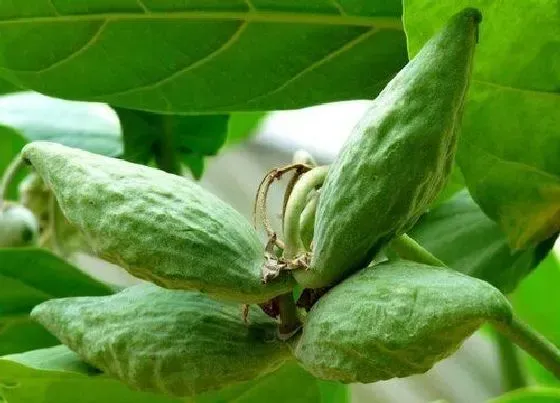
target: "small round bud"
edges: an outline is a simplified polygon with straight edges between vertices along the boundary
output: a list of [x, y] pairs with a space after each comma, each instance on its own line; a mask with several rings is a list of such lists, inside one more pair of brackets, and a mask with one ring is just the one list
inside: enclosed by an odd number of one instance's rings
[[0, 215], [0, 247], [18, 247], [29, 246], [35, 244], [38, 238], [39, 230], [38, 222], [32, 212], [19, 204], [4, 202]]

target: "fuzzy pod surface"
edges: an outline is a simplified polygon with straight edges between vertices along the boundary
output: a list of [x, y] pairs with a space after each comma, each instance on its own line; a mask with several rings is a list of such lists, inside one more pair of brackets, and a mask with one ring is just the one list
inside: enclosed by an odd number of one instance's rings
[[366, 266], [379, 250], [392, 238], [407, 231], [434, 200], [447, 181], [453, 164], [462, 114], [470, 78], [474, 51], [481, 14], [476, 9], [465, 9], [453, 17], [394, 78], [379, 95], [354, 129], [339, 155], [330, 168], [321, 192], [315, 220], [314, 249], [309, 270], [301, 270], [293, 273], [298, 282], [306, 288], [317, 288], [336, 283], [355, 271]]
[[316, 303], [307, 317], [302, 335], [295, 345], [294, 354], [307, 370], [319, 378], [339, 381], [368, 383], [425, 372], [437, 362], [455, 352], [463, 341], [488, 320], [511, 321], [511, 308], [505, 296], [488, 283], [445, 268], [430, 266], [403, 260], [395, 260], [368, 267], [348, 278], [333, 288]]
[[133, 275], [170, 289], [196, 289], [222, 299], [250, 303], [259, 303], [291, 290], [295, 282], [289, 273], [266, 284], [261, 281], [261, 268], [265, 262], [263, 245], [250, 223], [229, 205], [190, 180], [152, 168], [52, 143], [37, 142], [24, 146], [22, 157], [29, 161], [54, 194], [64, 215], [71, 224], [79, 228], [94, 251], [103, 258], [124, 268]]
[[240, 304], [217, 301], [197, 291], [167, 290], [149, 283], [131, 287], [115, 295], [103, 297], [78, 297], [55, 299], [42, 303], [33, 309], [31, 316], [88, 363], [117, 378], [134, 389], [156, 392], [178, 397], [194, 396], [200, 393], [255, 378], [275, 370], [291, 357], [289, 350], [285, 344], [276, 339], [276, 323], [255, 306], [250, 309], [247, 323], [243, 322]]

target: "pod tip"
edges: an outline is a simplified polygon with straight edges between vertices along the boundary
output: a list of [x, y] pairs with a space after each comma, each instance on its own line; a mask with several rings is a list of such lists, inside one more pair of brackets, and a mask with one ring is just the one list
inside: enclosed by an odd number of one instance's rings
[[482, 21], [482, 14], [480, 10], [476, 8], [465, 8], [462, 12], [462, 14], [466, 15], [473, 19], [474, 22], [478, 24]]

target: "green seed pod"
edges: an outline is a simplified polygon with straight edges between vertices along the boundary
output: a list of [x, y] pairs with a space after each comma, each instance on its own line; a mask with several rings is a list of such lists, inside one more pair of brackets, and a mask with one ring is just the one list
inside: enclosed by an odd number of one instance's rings
[[80, 229], [95, 252], [109, 261], [121, 266], [134, 275], [170, 289], [197, 289], [219, 298], [248, 303], [264, 302], [277, 295], [289, 292], [295, 283], [290, 273], [286, 273], [265, 285], [261, 279], [261, 269], [265, 262], [264, 246], [247, 220], [228, 205], [190, 180], [155, 169], [51, 143], [39, 142], [26, 145], [21, 153], [34, 167], [54, 193], [63, 213], [70, 223]]
[[84, 360], [136, 389], [157, 392], [179, 397], [192, 396], [208, 390], [222, 388], [231, 384], [252, 379], [273, 371], [291, 357], [289, 349], [276, 338], [276, 323], [257, 308], [251, 308], [247, 324], [243, 321], [239, 304], [218, 302], [198, 292], [163, 289], [151, 284], [142, 284], [108, 297], [76, 297], [50, 300], [35, 307], [31, 315]]
[[20, 205], [10, 202], [4, 201], [0, 209], [0, 247], [22, 247], [34, 245], [38, 239], [39, 229], [37, 220], [31, 211]]
[[453, 163], [463, 107], [468, 87], [480, 13], [474, 9], [466, 9], [453, 17], [440, 33], [433, 37], [423, 48], [396, 76], [379, 95], [353, 132], [330, 169], [321, 191], [315, 222], [314, 251], [309, 270], [297, 271], [294, 275], [299, 283], [308, 288], [317, 288], [335, 283], [355, 271], [366, 266], [387, 241], [409, 229], [435, 198], [446, 182]]
[[315, 304], [308, 315], [301, 338], [296, 342], [294, 354], [307, 370], [319, 378], [350, 382], [361, 382], [366, 383], [425, 372], [437, 362], [453, 353], [465, 339], [487, 320], [511, 321], [511, 308], [506, 297], [488, 283], [448, 269], [401, 260], [382, 263], [362, 270], [335, 286]]

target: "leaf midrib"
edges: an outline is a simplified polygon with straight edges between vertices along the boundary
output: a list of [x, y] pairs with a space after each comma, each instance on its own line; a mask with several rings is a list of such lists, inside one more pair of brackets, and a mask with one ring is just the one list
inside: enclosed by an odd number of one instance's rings
[[355, 26], [374, 27], [378, 29], [403, 30], [403, 25], [400, 17], [351, 16], [336, 14], [317, 14], [286, 12], [242, 12], [188, 11], [158, 12], [140, 13], [129, 12], [117, 13], [106, 13], [62, 15], [0, 19], [0, 25], [6, 25], [32, 23], [65, 23], [80, 22], [134, 20], [215, 20], [275, 23], [313, 24], [320, 25]]

